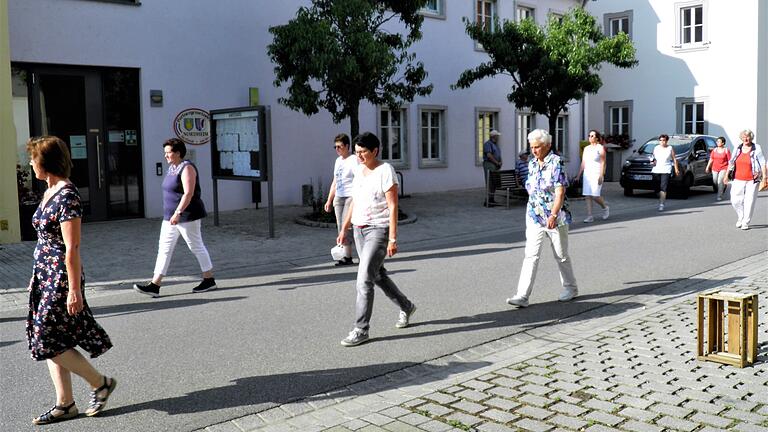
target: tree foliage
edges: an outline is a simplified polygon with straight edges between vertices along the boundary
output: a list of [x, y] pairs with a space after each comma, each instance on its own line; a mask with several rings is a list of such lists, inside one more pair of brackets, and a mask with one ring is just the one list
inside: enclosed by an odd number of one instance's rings
[[[272, 27], [273, 41], [268, 47], [268, 54], [275, 65], [275, 87], [288, 82], [287, 97], [280, 98], [279, 102], [294, 110], [310, 115], [316, 114], [320, 108], [328, 110], [336, 124], [350, 117], [352, 137], [359, 133], [359, 105], [364, 99], [375, 105], [395, 106], [404, 101], [412, 101], [416, 95], [424, 96], [431, 93], [432, 85], [424, 85], [427, 74], [422, 63], [415, 61], [415, 55], [407, 52], [408, 47], [421, 38], [420, 30], [423, 18], [418, 12], [426, 0], [312, 0], [312, 6], [299, 8], [295, 18], [286, 24]], [[402, 24], [403, 34], [386, 30], [386, 24], [392, 22], [391, 27], [398, 21]]]
[[566, 110], [570, 101], [581, 99], [588, 93], [596, 93], [603, 84], [597, 72], [605, 62], [621, 68], [630, 68], [636, 65], [635, 50], [629, 37], [624, 32], [614, 37], [605, 37], [594, 18], [581, 8], [574, 8], [562, 17], [551, 16], [546, 27], [540, 27], [532, 20], [495, 22], [496, 31], [487, 31], [465, 18], [466, 33], [482, 46], [491, 59], [472, 69], [465, 70], [452, 88], [466, 88], [476, 81], [498, 75], [510, 75], [514, 83], [506, 98], [512, 103], [548, 117], [550, 133], [554, 136], [557, 115]]

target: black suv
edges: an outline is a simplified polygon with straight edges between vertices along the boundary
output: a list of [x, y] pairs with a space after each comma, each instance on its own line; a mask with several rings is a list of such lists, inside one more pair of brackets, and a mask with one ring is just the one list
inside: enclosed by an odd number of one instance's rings
[[[716, 137], [705, 135], [672, 135], [667, 143], [673, 147], [680, 170], [680, 175], [670, 177], [670, 190], [678, 193], [683, 197], [687, 197], [691, 187], [701, 185], [712, 185], [713, 191], [717, 192], [717, 185], [713, 184], [711, 175], [705, 172], [711, 150], [716, 147]], [[634, 154], [626, 160], [622, 168], [620, 183], [624, 190], [624, 195], [631, 196], [634, 189], [653, 190], [659, 190], [659, 183], [651, 173], [651, 159], [654, 147], [659, 144], [658, 137], [649, 140], [638, 149], [633, 152]]]

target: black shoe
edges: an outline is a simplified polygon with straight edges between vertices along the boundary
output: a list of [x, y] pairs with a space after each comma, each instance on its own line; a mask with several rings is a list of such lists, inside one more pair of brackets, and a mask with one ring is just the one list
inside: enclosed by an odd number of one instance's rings
[[344, 258], [338, 261], [333, 265], [337, 267], [342, 266], [344, 266], [353, 265], [354, 263], [351, 257], [344, 257]]
[[159, 291], [160, 287], [152, 282], [146, 285], [134, 284], [133, 287], [134, 290], [142, 294], [155, 298], [159, 297]]
[[202, 282], [191, 291], [194, 293], [200, 293], [209, 291], [213, 290], [217, 288], [214, 278], [204, 278]]
[[49, 410], [47, 412], [32, 420], [32, 423], [36, 425], [43, 425], [57, 422], [73, 418], [79, 414], [74, 401], [68, 406], [60, 406], [56, 405]]

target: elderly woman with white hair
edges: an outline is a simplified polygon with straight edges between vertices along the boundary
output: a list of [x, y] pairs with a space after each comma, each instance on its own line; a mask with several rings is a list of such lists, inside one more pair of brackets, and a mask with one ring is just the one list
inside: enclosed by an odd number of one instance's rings
[[578, 295], [577, 285], [568, 253], [568, 227], [572, 220], [564, 190], [568, 185], [568, 177], [561, 157], [551, 151], [551, 135], [545, 130], [537, 129], [528, 134], [531, 151], [535, 158], [529, 162], [529, 174], [525, 184], [529, 197], [526, 209], [526, 236], [525, 255], [515, 296], [506, 300], [508, 304], [522, 308], [527, 307], [534, 282], [543, 241], [549, 238], [560, 273], [563, 290], [559, 297], [559, 301], [569, 301]]
[[724, 180], [724, 185], [731, 183], [731, 203], [737, 214], [736, 227], [748, 231], [757, 196], [759, 183], [763, 179], [768, 178], [768, 170], [765, 157], [760, 146], [753, 142], [754, 134], [751, 130], [745, 129], [740, 134], [741, 144], [735, 149], [729, 162], [728, 174]]

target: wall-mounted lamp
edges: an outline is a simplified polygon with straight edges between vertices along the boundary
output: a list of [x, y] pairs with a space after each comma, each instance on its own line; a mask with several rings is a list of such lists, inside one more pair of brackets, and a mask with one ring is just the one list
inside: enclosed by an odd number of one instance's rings
[[150, 103], [152, 107], [162, 107], [163, 105], [163, 94], [162, 90], [150, 90]]

